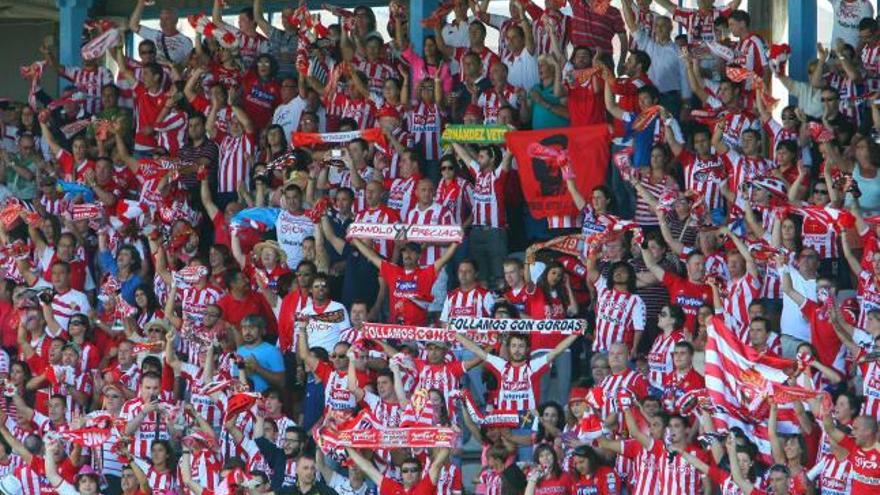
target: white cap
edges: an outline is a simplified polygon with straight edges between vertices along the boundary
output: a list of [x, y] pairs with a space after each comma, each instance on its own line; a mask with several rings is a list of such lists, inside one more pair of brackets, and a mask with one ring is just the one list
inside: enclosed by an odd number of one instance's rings
[[21, 481], [14, 476], [13, 474], [9, 474], [0, 479], [0, 492], [4, 495], [22, 495], [23, 489]]

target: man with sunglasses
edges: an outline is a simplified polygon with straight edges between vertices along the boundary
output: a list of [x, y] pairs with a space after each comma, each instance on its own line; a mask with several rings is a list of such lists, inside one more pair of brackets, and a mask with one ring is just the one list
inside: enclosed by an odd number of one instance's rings
[[312, 278], [310, 289], [310, 297], [299, 316], [309, 321], [306, 327], [312, 347], [322, 347], [330, 353], [340, 340], [344, 331], [351, 328], [347, 309], [341, 303], [330, 299], [329, 277], [323, 273], [319, 273]]
[[449, 448], [435, 448], [434, 459], [430, 459], [430, 466], [426, 476], [422, 475], [423, 471], [421, 462], [414, 457], [409, 457], [403, 460], [400, 466], [401, 482], [396, 481], [386, 475], [382, 475], [375, 466], [355, 449], [346, 448], [351, 460], [379, 487], [379, 495], [432, 495], [437, 493], [437, 486], [441, 470], [445, 465], [450, 453]]

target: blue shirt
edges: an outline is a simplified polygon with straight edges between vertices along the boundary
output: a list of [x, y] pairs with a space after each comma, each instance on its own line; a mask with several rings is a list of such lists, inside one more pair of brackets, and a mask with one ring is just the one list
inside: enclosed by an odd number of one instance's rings
[[[133, 274], [125, 281], [120, 280], [121, 289], [120, 293], [125, 301], [136, 308], [135, 291], [142, 283], [141, 277], [137, 274]], [[119, 272], [115, 257], [108, 251], [101, 251], [98, 256], [98, 266], [103, 271], [109, 273], [118, 278]]]
[[[282, 354], [278, 348], [266, 342], [262, 343], [254, 347], [243, 345], [238, 348], [237, 353], [246, 360], [252, 355], [259, 365], [265, 369], [274, 372], [283, 372], [285, 369]], [[255, 392], [262, 392], [269, 388], [269, 384], [259, 374], [251, 373], [247, 376], [252, 380]], [[233, 375], [237, 374], [237, 366], [233, 366]]]
[[[569, 126], [569, 120], [554, 113], [544, 105], [540, 105], [532, 100], [532, 115], [531, 122], [533, 130], [561, 127]], [[558, 106], [562, 104], [560, 98], [554, 95], [553, 84], [544, 88], [541, 84], [537, 84], [532, 89], [538, 92], [548, 105]]]

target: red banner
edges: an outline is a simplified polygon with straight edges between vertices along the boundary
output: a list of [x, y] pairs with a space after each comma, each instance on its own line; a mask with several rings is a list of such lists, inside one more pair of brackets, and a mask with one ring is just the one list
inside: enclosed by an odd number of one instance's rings
[[535, 131], [519, 131], [506, 133], [506, 142], [516, 158], [523, 192], [532, 215], [536, 218], [545, 218], [551, 216], [574, 215], [579, 213], [567, 189], [563, 176], [563, 169], [570, 166], [578, 190], [588, 198], [593, 187], [604, 183], [610, 156], [610, 138], [607, 126], [603, 125], [547, 129]]

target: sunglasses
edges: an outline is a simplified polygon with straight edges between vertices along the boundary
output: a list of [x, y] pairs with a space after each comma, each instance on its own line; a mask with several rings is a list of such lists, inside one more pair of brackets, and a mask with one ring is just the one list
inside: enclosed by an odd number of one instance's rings
[[827, 189], [814, 189], [814, 193], [819, 194], [827, 194], [829, 193]]
[[331, 354], [330, 353], [329, 358], [334, 359], [344, 359], [348, 357], [344, 354]]
[[70, 323], [70, 325], [79, 325], [83, 326], [87, 325], [87, 322], [82, 320], [71, 320]]
[[417, 468], [403, 468], [402, 470], [401, 468], [401, 473], [404, 474], [419, 473], [420, 470]]
[[313, 286], [312, 284], [312, 289], [323, 289], [327, 288], [327, 285], [325, 284], [314, 284]]
[[451, 166], [442, 166], [441, 165], [440, 170], [455, 170], [455, 167]]
[[155, 55], [157, 51], [153, 50], [147, 50], [145, 51], [140, 51], [139, 53], [142, 55]]

